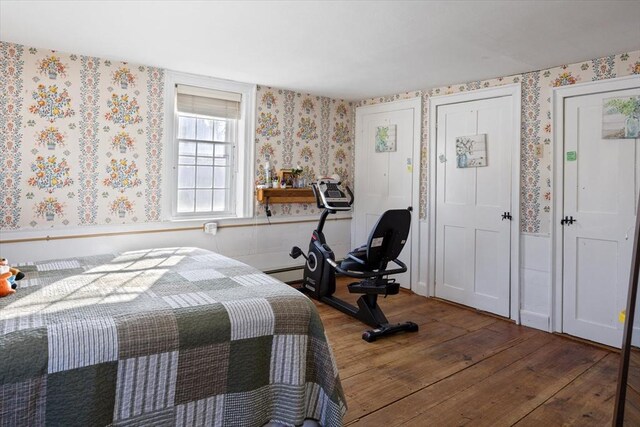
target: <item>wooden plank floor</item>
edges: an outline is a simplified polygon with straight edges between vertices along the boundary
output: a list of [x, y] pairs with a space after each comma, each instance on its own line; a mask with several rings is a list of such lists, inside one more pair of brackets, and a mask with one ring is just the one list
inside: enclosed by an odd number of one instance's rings
[[[440, 301], [405, 292], [380, 300], [380, 304], [391, 322], [412, 321], [420, 325], [419, 333], [407, 333], [383, 338], [373, 343], [362, 341], [361, 334], [367, 327], [353, 318], [315, 301], [337, 360], [348, 408], [344, 424], [352, 426], [494, 426], [611, 425], [619, 356], [605, 349], [514, 324], [508, 321]], [[346, 281], [340, 280], [336, 296], [354, 303], [358, 296], [346, 293]]]

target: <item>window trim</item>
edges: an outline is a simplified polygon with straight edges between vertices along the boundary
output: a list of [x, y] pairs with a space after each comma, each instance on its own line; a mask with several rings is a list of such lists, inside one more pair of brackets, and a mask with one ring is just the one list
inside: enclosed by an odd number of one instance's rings
[[[254, 216], [254, 206], [253, 183], [255, 150], [254, 137], [255, 133], [256, 85], [174, 71], [166, 70], [164, 94], [165, 125], [164, 152], [164, 182], [162, 186], [165, 193], [162, 199], [163, 220], [170, 221], [182, 221], [205, 220], [229, 218], [250, 218]], [[177, 177], [178, 145], [176, 141], [177, 120], [176, 101], [176, 88], [178, 84], [221, 91], [238, 93], [242, 95], [241, 108], [241, 117], [238, 121], [237, 132], [237, 146], [233, 154], [233, 163], [232, 180], [235, 186], [232, 196], [235, 202], [235, 214], [230, 214], [226, 212], [217, 215], [198, 213], [191, 214], [177, 213]]]

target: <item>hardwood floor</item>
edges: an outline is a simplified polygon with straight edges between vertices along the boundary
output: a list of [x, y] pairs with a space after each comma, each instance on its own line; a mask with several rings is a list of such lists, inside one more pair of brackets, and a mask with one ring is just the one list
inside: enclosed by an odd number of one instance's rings
[[[386, 337], [369, 344], [360, 338], [367, 326], [328, 306], [315, 302], [322, 318], [336, 357], [348, 407], [344, 424], [352, 426], [475, 426], [606, 425], [611, 424], [619, 355], [608, 350], [533, 329], [516, 325], [508, 321], [439, 301], [403, 292], [385, 299], [380, 299], [380, 304], [391, 322], [412, 321], [419, 324], [421, 331]], [[345, 286], [347, 282], [340, 280], [336, 296], [354, 303], [358, 296], [348, 294]]]

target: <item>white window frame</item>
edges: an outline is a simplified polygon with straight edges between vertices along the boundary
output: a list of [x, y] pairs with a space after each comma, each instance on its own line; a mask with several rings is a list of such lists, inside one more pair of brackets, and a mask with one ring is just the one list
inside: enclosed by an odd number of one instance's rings
[[[255, 148], [254, 140], [255, 130], [255, 113], [256, 85], [167, 70], [165, 77], [165, 86], [164, 107], [165, 111], [164, 176], [163, 219], [169, 221], [205, 220], [229, 218], [248, 218], [253, 216], [254, 206], [253, 181]], [[178, 159], [176, 99], [177, 85], [183, 85], [215, 90], [238, 93], [242, 95], [242, 99], [240, 108], [241, 114], [237, 128], [237, 143], [232, 155], [232, 178], [233, 186], [231, 198], [235, 204], [235, 211], [232, 215], [225, 211], [219, 214], [205, 213], [186, 214], [177, 212], [177, 165]]]

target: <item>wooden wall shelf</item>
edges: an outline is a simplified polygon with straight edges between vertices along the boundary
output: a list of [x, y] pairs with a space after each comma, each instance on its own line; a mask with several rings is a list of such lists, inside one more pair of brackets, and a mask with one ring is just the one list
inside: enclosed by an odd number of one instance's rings
[[265, 188], [256, 190], [256, 195], [258, 202], [267, 204], [288, 203], [315, 203], [316, 201], [312, 188]]

